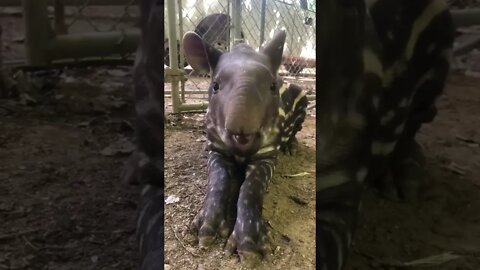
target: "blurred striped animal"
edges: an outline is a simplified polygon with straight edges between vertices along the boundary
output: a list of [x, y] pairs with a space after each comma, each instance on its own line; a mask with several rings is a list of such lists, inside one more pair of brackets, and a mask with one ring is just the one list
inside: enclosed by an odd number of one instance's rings
[[453, 43], [454, 27], [445, 0], [323, 0], [319, 2], [318, 26], [319, 50], [317, 56], [318, 69], [317, 116], [317, 227], [318, 268], [328, 270], [343, 269], [352, 241], [362, 194], [366, 182], [373, 184], [391, 198], [416, 199], [422, 184], [425, 160], [421, 148], [415, 140], [415, 136], [422, 124], [431, 122], [436, 114], [435, 100], [442, 94], [449, 69], [449, 61]]

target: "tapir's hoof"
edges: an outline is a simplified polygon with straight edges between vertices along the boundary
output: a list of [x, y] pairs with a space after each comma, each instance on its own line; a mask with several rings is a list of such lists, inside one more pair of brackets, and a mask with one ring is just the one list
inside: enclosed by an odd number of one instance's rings
[[400, 196], [393, 177], [391, 173], [391, 171], [387, 171], [387, 172], [383, 178], [382, 177], [381, 183], [378, 188], [379, 188], [381, 195], [387, 199], [394, 201], [398, 201]]
[[390, 199], [396, 200], [400, 199], [405, 201], [414, 202], [418, 200], [420, 196], [420, 191], [424, 184], [426, 176], [425, 168], [426, 160], [420, 145], [413, 140], [406, 143], [403, 143], [396, 153], [389, 169], [383, 181], [381, 190], [384, 196]]
[[239, 221], [237, 216], [237, 222], [233, 231], [229, 238], [225, 247], [225, 252], [227, 256], [231, 256], [236, 250], [243, 265], [249, 267], [254, 267], [259, 264], [262, 260], [266, 259], [272, 254], [271, 241], [272, 243], [271, 236], [268, 232], [262, 220], [255, 222], [246, 222], [243, 224]]
[[295, 137], [289, 141], [287, 144], [282, 147], [281, 151], [285, 154], [287, 154], [291, 156], [295, 155], [298, 151], [298, 141]]
[[227, 238], [231, 230], [231, 226], [228, 225], [233, 223], [232, 222], [228, 222], [229, 218], [222, 209], [211, 209], [211, 211], [206, 211], [202, 209], [198, 214], [193, 221], [191, 225], [191, 230], [193, 234], [197, 237], [199, 246], [202, 248], [206, 248], [212, 244], [218, 236], [223, 238]]

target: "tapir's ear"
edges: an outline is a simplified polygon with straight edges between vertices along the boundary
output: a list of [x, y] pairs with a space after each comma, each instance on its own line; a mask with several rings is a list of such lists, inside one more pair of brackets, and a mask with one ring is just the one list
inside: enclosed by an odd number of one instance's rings
[[204, 43], [201, 37], [194, 32], [187, 32], [183, 38], [183, 47], [186, 60], [192, 67], [195, 71], [207, 73], [215, 68], [222, 53], [222, 52], [216, 49], [208, 44]]
[[270, 60], [271, 65], [274, 70], [277, 71], [282, 61], [283, 50], [286, 38], [286, 33], [284, 30], [280, 30], [282, 31], [277, 32], [271, 40], [265, 45], [261, 51], [267, 56]]

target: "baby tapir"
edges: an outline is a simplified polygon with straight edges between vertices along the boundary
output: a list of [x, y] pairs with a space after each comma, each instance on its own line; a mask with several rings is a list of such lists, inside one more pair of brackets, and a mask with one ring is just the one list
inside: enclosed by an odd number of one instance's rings
[[360, 204], [362, 191], [368, 181], [393, 197], [411, 199], [416, 198], [424, 173], [424, 157], [420, 147], [415, 141], [415, 135], [423, 124], [432, 121], [436, 113], [435, 102], [443, 90], [449, 69], [449, 62], [454, 36], [454, 27], [445, 0], [344, 0], [324, 0], [318, 2], [320, 12], [318, 16], [319, 29], [317, 93], [317, 246], [317, 264], [321, 270], [343, 269], [349, 252]]
[[195, 71], [210, 72], [211, 82], [208, 91], [209, 104], [206, 116], [208, 161], [208, 186], [203, 206], [193, 222], [194, 229], [197, 234], [200, 246], [211, 244], [217, 235], [229, 238], [225, 247], [227, 255], [237, 251], [243, 262], [254, 263], [264, 256], [270, 253], [267, 229], [262, 219], [262, 208], [265, 191], [273, 175], [279, 150], [288, 150], [293, 142], [295, 135], [302, 127], [308, 103], [305, 93], [296, 85], [285, 83], [277, 76], [281, 62], [286, 35], [285, 31], [280, 31], [258, 52], [246, 44], [238, 44], [229, 52], [223, 53], [204, 42], [197, 34], [190, 32], [185, 34], [183, 43], [186, 59]]

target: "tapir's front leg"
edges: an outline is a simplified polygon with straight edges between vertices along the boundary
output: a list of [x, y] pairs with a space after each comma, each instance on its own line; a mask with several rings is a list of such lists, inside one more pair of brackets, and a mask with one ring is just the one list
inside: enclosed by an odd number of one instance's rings
[[196, 217], [193, 223], [194, 229], [198, 232], [199, 245], [204, 247], [212, 243], [218, 233], [222, 237], [227, 237], [233, 224], [234, 218], [234, 207], [239, 184], [236, 175], [236, 169], [231, 161], [226, 159], [223, 155], [210, 150], [208, 160], [208, 184], [206, 196], [202, 208]]
[[226, 246], [226, 250], [227, 254], [232, 254], [236, 249], [243, 263], [256, 263], [262, 256], [266, 256], [271, 252], [270, 247], [270, 242], [267, 235], [267, 230], [262, 218], [263, 199], [266, 191], [267, 185], [273, 176], [275, 160], [271, 159], [267, 159], [251, 162], [246, 169], [246, 178], [240, 189], [237, 205], [237, 216], [233, 232], [230, 236]]

